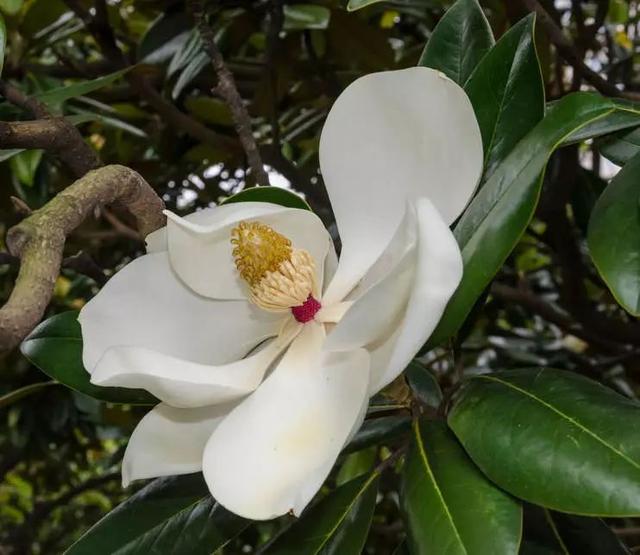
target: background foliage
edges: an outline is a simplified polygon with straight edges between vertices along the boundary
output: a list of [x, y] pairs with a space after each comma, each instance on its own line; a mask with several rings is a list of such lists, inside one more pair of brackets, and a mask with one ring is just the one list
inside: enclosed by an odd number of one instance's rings
[[[436, 67], [464, 86], [477, 112], [486, 150], [484, 187], [454, 229], [465, 259], [465, 279], [422, 357], [374, 403], [367, 424], [339, 461], [320, 499], [293, 528], [289, 517], [257, 526], [230, 516], [209, 498], [199, 475], [153, 482], [94, 529], [69, 553], [210, 553], [254, 553], [359, 553], [528, 553], [610, 554], [638, 550], [640, 539], [640, 447], [637, 396], [640, 391], [640, 304], [639, 135], [637, 60], [640, 8], [634, 0], [570, 1], [459, 0], [452, 9], [447, 0], [358, 0], [344, 1], [220, 0], [208, 6], [215, 38], [250, 113], [257, 142], [272, 184], [298, 190], [335, 234], [330, 206], [318, 170], [318, 138], [325, 116], [340, 91], [355, 78], [371, 72], [420, 64]], [[226, 103], [210, 93], [217, 79], [183, 1], [116, 0], [105, 3], [76, 0], [0, 0], [6, 43], [2, 79], [45, 103], [51, 112], [68, 116], [103, 162], [125, 164], [142, 174], [173, 210], [186, 214], [255, 184]], [[78, 329], [67, 315], [40, 329], [23, 345], [0, 358], [0, 553], [61, 553], [96, 522], [142, 486], [121, 489], [118, 468], [128, 436], [148, 406], [115, 403], [123, 392], [85, 390], [77, 381]], [[58, 278], [47, 316], [80, 308], [116, 270], [143, 252], [143, 243], [126, 211], [103, 207], [68, 238], [63, 274]], [[3, 232], [71, 183], [74, 177], [55, 154], [41, 150], [0, 149], [0, 225]], [[0, 296], [9, 296], [17, 270], [17, 260], [0, 252]], [[0, 121], [29, 120], [28, 113], [7, 102], [0, 103]], [[105, 47], [104, 26], [113, 30], [119, 50]], [[50, 380], [34, 363], [71, 386], [76, 392]], [[525, 500], [522, 539], [520, 505], [512, 495]], [[595, 88], [613, 99], [576, 91]], [[448, 414], [449, 428], [432, 417]], [[577, 375], [528, 367], [573, 370]]]

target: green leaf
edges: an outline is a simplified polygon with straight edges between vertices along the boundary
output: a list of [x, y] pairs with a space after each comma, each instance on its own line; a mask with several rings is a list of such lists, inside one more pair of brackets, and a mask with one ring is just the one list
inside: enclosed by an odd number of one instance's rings
[[322, 30], [327, 28], [329, 24], [331, 13], [327, 7], [310, 4], [286, 4], [283, 9], [284, 13], [284, 21], [283, 28], [290, 31], [294, 30], [317, 29]]
[[185, 106], [189, 112], [196, 116], [202, 122], [216, 125], [227, 126], [233, 126], [234, 122], [231, 112], [227, 104], [222, 100], [215, 98], [203, 96], [190, 96], [185, 101]]
[[578, 129], [615, 111], [617, 107], [611, 101], [596, 94], [579, 92], [567, 96], [554, 105], [541, 122], [521, 140], [505, 159], [498, 165], [462, 216], [454, 231], [462, 251], [464, 270], [462, 281], [449, 303], [438, 326], [432, 335], [426, 347], [431, 348], [444, 342], [460, 328], [477, 300], [520, 239], [533, 215], [539, 197], [545, 168], [550, 155], [562, 142], [565, 138]]
[[520, 505], [512, 498], [491, 484], [467, 456], [444, 423], [422, 420], [413, 423], [414, 435], [413, 442], [404, 466], [402, 476], [401, 502], [405, 516], [410, 552], [415, 555], [438, 553], [444, 555], [517, 554], [520, 541], [522, 524], [522, 513]]
[[414, 359], [409, 365], [405, 371], [405, 375], [406, 379], [417, 398], [426, 405], [436, 409], [439, 407], [442, 401], [442, 392], [436, 378], [427, 368]]
[[622, 166], [639, 153], [640, 153], [640, 128], [629, 131], [622, 132], [611, 136], [599, 143], [599, 150], [601, 154], [616, 164]]
[[46, 104], [56, 107], [69, 99], [87, 94], [111, 84], [133, 68], [134, 65], [99, 78], [87, 81], [83, 81], [56, 88], [34, 95], [34, 97]]
[[184, 12], [173, 12], [171, 13], [163, 13], [154, 20], [145, 32], [138, 46], [137, 59], [146, 64], [160, 64], [170, 59], [177, 51], [181, 49], [187, 40], [193, 24], [188, 14]]
[[[7, 157], [10, 161], [10, 166], [13, 173], [23, 185], [30, 187], [33, 185], [36, 172], [41, 161], [44, 151], [38, 149], [36, 150], [25, 150], [19, 151]], [[19, 149], [11, 149], [15, 150]]]
[[0, 152], [0, 162], [5, 161], [13, 157], [22, 152], [25, 152], [25, 149], [1, 149]]
[[[358, 477], [371, 471], [377, 459], [378, 448], [377, 444], [372, 446], [352, 453], [347, 456], [340, 466], [340, 469], [336, 476], [336, 486], [340, 486]], [[1, 403], [2, 398], [0, 398]]]
[[0, 13], [0, 76], [3, 70], [6, 47], [6, 37], [7, 35], [6, 24], [3, 16]]
[[449, 424], [473, 460], [493, 482], [514, 495], [536, 504], [559, 511], [591, 516], [636, 516], [640, 514], [640, 436], [637, 425], [640, 421], [640, 405], [625, 398], [602, 385], [570, 372], [547, 369], [523, 369], [473, 377], [463, 387], [448, 417]]
[[349, 0], [347, 7], [347, 11], [355, 11], [371, 5], [387, 1], [389, 0]]
[[560, 513], [547, 510], [549, 521], [567, 552], [571, 555], [627, 555], [629, 552], [610, 528], [600, 519]]
[[16, 15], [21, 9], [24, 3], [24, 0], [0, 0], [0, 10], [6, 14], [10, 16]]
[[464, 85], [486, 52], [492, 47], [494, 40], [490, 26], [477, 0], [457, 0], [437, 24], [420, 58], [419, 65], [433, 68], [441, 71], [458, 84]]
[[465, 89], [472, 103], [482, 133], [485, 157], [485, 172], [488, 176], [515, 146], [543, 117], [545, 108], [544, 85], [534, 44], [534, 34], [535, 16], [532, 14], [519, 22], [509, 30], [483, 58], [467, 82]]
[[66, 551], [65, 555], [108, 555], [116, 553], [126, 555], [157, 553], [170, 553], [174, 555], [208, 555], [221, 547], [247, 527], [250, 522], [228, 512], [211, 498], [201, 474], [156, 479], [109, 513]]
[[171, 95], [174, 100], [178, 98], [182, 92], [198, 75], [210, 62], [208, 55], [204, 52], [198, 52], [186, 65], [180, 74], [173, 87]]
[[410, 431], [410, 427], [411, 421], [409, 417], [404, 415], [393, 415], [367, 419], [351, 441], [344, 449], [343, 453], [352, 453], [372, 445], [378, 445], [406, 434]]
[[311, 508], [304, 512], [300, 519], [287, 529], [265, 551], [265, 555], [314, 555], [321, 554], [361, 555], [371, 522], [376, 501], [378, 478], [378, 473], [373, 474], [355, 479], [336, 489]]
[[640, 316], [640, 186], [640, 154], [629, 161], [619, 173], [615, 176], [597, 201], [590, 218], [587, 238], [590, 254], [598, 271], [619, 304], [633, 316]]
[[638, 113], [638, 107], [612, 99], [618, 109], [607, 116], [587, 125], [568, 136], [563, 142], [564, 145], [571, 144], [585, 140], [610, 134], [619, 131], [640, 126], [640, 116]]
[[111, 387], [100, 387], [90, 383], [90, 375], [85, 369], [82, 362], [82, 335], [77, 312], [69, 311], [54, 316], [41, 323], [23, 342], [21, 346], [21, 353], [47, 375], [74, 390], [100, 400], [115, 403], [121, 403], [147, 405], [157, 404], [158, 400], [150, 394], [143, 390]]
[[227, 198], [221, 202], [221, 205], [238, 202], [266, 202], [292, 208], [311, 210], [308, 204], [298, 195], [288, 190], [277, 187], [269, 186], [261, 186], [249, 188]]

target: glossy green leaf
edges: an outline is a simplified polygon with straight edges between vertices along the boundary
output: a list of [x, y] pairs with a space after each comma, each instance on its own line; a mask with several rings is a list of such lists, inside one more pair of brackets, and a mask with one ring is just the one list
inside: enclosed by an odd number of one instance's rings
[[266, 202], [292, 208], [311, 210], [308, 204], [299, 196], [291, 191], [277, 187], [269, 186], [261, 186], [246, 189], [225, 199], [221, 204], [226, 204], [238, 202]]
[[316, 29], [322, 30], [327, 28], [329, 24], [331, 13], [327, 7], [310, 4], [286, 4], [283, 9], [284, 15], [284, 20], [283, 29], [291, 31], [295, 30]]
[[442, 392], [436, 378], [427, 368], [417, 361], [413, 360], [409, 365], [405, 371], [405, 377], [412, 390], [418, 399], [423, 403], [435, 409], [439, 407], [442, 401]]
[[109, 387], [100, 387], [90, 383], [90, 376], [84, 368], [82, 361], [82, 340], [80, 324], [77, 319], [78, 313], [74, 311], [70, 311], [56, 315], [46, 320], [34, 329], [21, 345], [21, 353], [47, 375], [68, 387], [97, 399], [114, 403], [153, 405], [158, 403], [157, 399], [144, 390]]
[[640, 153], [640, 128], [617, 133], [605, 139], [599, 143], [598, 147], [601, 154], [616, 164], [622, 166], [639, 153]]
[[401, 502], [405, 516], [409, 547], [413, 555], [431, 554], [454, 555], [517, 554], [520, 541], [522, 524], [522, 511], [518, 502], [489, 482], [469, 458], [444, 423], [426, 420], [414, 422], [413, 428], [414, 432], [413, 443], [404, 465], [402, 477]]
[[411, 420], [408, 416], [400, 414], [367, 419], [344, 450], [343, 453], [351, 453], [365, 448], [372, 445], [378, 445], [388, 441], [393, 440], [406, 434], [410, 431]]
[[486, 52], [492, 47], [494, 40], [490, 26], [477, 0], [457, 0], [437, 24], [420, 58], [419, 65], [434, 68], [441, 71], [458, 84], [464, 85]]
[[515, 146], [543, 117], [545, 108], [544, 87], [533, 38], [535, 17], [531, 15], [519, 22], [510, 29], [483, 58], [467, 82], [465, 89], [472, 103], [480, 128], [483, 140], [485, 159], [485, 174], [490, 175], [497, 165]]
[[174, 555], [209, 555], [224, 545], [248, 526], [250, 522], [228, 512], [211, 498], [201, 474], [156, 479], [108, 514], [66, 551], [66, 555], [110, 555], [116, 553], [120, 555], [145, 555], [151, 553], [170, 553]]
[[353, 480], [336, 489], [316, 504], [302, 514], [301, 518], [276, 539], [265, 551], [265, 555], [315, 555], [319, 554], [352, 555], [361, 555], [371, 522], [377, 495], [378, 474], [374, 473]]
[[620, 305], [636, 317], [640, 314], [640, 154], [629, 161], [612, 180], [597, 201], [590, 218], [587, 238], [591, 257], [601, 276]]
[[372, 446], [349, 454], [341, 464], [335, 479], [336, 486], [340, 486], [364, 474], [371, 472], [377, 459], [378, 449], [377, 444]]
[[43, 103], [54, 106], [58, 106], [65, 101], [72, 98], [88, 94], [111, 84], [120, 78], [127, 72], [132, 69], [132, 66], [92, 80], [77, 82], [69, 85], [63, 86], [45, 91], [34, 96]]
[[573, 133], [564, 140], [562, 144], [571, 144], [588, 139], [595, 138], [621, 131], [637, 127], [640, 123], [639, 107], [616, 100], [611, 100], [617, 105], [617, 110], [607, 116], [587, 125]]
[[640, 515], [640, 405], [591, 380], [570, 372], [548, 369], [522, 369], [472, 377], [463, 387], [448, 417], [449, 425], [475, 462], [493, 482], [514, 495], [538, 505], [564, 512], [586, 515], [609, 516]]
[[556, 103], [541, 122], [521, 140], [505, 159], [499, 164], [466, 210], [453, 231], [463, 252], [464, 270], [462, 282], [450, 301], [438, 326], [432, 335], [426, 347], [430, 348], [441, 344], [459, 330], [475, 303], [502, 265], [523, 234], [534, 213], [538, 200], [545, 168], [550, 155], [566, 137], [581, 127], [606, 116], [616, 110], [615, 103], [596, 94], [579, 92], [569, 95]]

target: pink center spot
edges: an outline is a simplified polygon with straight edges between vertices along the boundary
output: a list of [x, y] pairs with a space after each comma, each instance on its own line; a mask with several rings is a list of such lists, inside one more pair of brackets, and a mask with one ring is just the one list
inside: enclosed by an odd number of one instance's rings
[[297, 321], [301, 323], [306, 323], [314, 319], [316, 313], [320, 310], [321, 306], [320, 302], [317, 300], [310, 294], [305, 302], [301, 305], [291, 308], [291, 311]]

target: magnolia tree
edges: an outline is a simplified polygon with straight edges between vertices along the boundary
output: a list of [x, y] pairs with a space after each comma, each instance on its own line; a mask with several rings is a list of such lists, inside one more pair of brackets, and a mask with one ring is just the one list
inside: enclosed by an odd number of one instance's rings
[[256, 2], [35, 0], [0, 2], [2, 59], [0, 141], [7, 226], [0, 331], [3, 360], [0, 508], [0, 553], [341, 554], [623, 554], [640, 543], [640, 405], [637, 400], [640, 335], [640, 114], [633, 56], [640, 12], [634, 2], [442, 1]]

